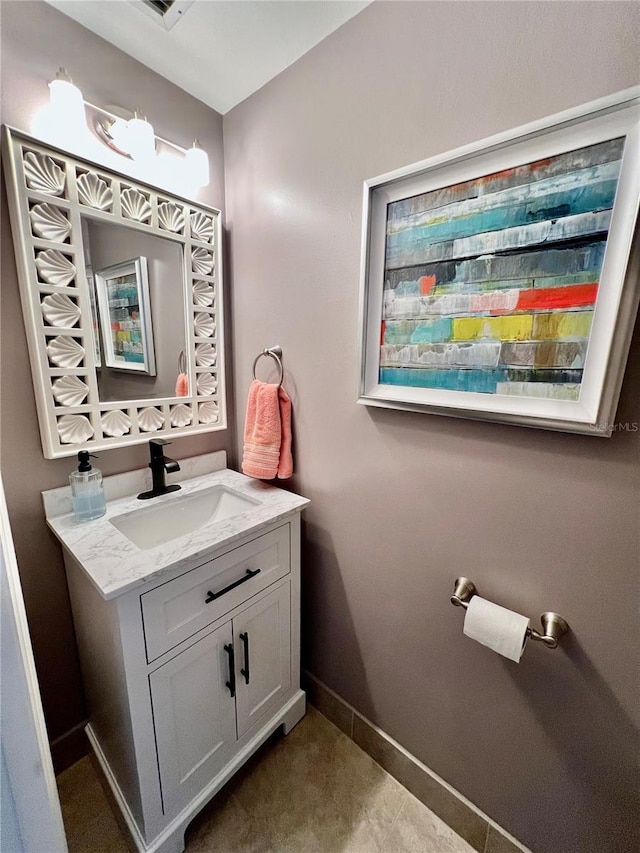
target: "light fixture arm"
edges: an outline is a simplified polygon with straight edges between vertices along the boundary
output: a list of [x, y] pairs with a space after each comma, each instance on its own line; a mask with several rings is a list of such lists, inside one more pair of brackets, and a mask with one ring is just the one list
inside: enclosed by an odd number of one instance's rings
[[[98, 106], [90, 101], [84, 100], [85, 106], [94, 112], [102, 115], [112, 123], [119, 121], [128, 121], [122, 115], [118, 115], [103, 107]], [[163, 145], [171, 148], [184, 156], [188, 150], [190, 150], [155, 133], [155, 139]], [[137, 110], [128, 114], [133, 118], [138, 113], [143, 114], [141, 110]], [[106, 132], [106, 128], [102, 126], [102, 132]]]
[[[34, 117], [33, 131], [36, 135], [56, 144], [88, 150], [95, 146], [96, 139], [120, 156], [137, 163], [147, 172], [151, 171], [159, 181], [163, 178], [172, 184], [180, 180], [190, 193], [209, 184], [209, 167], [208, 156], [196, 139], [191, 148], [185, 148], [156, 134], [154, 129], [141, 108], [137, 106], [133, 114], [125, 110], [127, 118], [84, 99], [81, 91], [74, 83], [66, 68], [60, 65], [53, 80], [49, 84], [51, 102]], [[163, 149], [169, 149], [180, 157], [158, 151], [158, 145]], [[95, 133], [88, 133], [90, 126]]]

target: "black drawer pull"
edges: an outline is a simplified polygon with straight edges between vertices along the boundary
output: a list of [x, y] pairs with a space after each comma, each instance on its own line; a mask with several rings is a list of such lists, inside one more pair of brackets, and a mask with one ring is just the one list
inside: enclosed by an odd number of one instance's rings
[[240, 672], [244, 677], [246, 684], [249, 684], [250, 678], [249, 655], [249, 640], [247, 632], [243, 632], [238, 635], [243, 644], [244, 652], [244, 668], [241, 668]]
[[217, 599], [238, 586], [260, 573], [261, 569], [252, 570], [247, 569], [245, 575], [225, 588], [215, 593], [208, 591], [205, 599], [205, 603], [210, 603]]
[[225, 683], [230, 692], [231, 698], [235, 697], [236, 689], [235, 668], [235, 664], [233, 644], [225, 644], [224, 649], [229, 656], [229, 664], [230, 680]]

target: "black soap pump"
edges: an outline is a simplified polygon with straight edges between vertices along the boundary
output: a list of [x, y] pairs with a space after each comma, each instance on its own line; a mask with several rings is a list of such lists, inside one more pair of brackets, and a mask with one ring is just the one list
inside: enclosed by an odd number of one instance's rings
[[103, 480], [101, 471], [91, 466], [90, 459], [91, 454], [87, 451], [79, 451], [78, 456], [78, 469], [69, 475], [74, 513], [78, 521], [87, 521], [102, 517], [106, 512], [106, 504], [103, 487]]

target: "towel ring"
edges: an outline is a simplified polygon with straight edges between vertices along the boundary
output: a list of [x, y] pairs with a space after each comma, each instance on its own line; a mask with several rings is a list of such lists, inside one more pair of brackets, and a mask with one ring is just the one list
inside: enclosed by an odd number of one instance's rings
[[278, 387], [282, 386], [284, 373], [281, 359], [282, 357], [282, 349], [279, 345], [274, 347], [264, 349], [254, 360], [252, 369], [253, 379], [256, 380], [256, 366], [260, 358], [264, 356], [271, 357], [277, 364], [279, 371], [279, 378]]
[[186, 369], [186, 359], [185, 354], [183, 349], [178, 356], [178, 374], [186, 374], [187, 370]]

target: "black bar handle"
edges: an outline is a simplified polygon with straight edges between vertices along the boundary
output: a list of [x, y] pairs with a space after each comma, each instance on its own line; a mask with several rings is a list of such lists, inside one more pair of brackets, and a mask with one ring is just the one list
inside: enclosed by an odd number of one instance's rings
[[225, 683], [230, 692], [231, 697], [234, 698], [236, 693], [235, 666], [234, 649], [232, 644], [224, 644], [224, 650], [229, 654], [229, 664], [230, 680]]
[[240, 673], [244, 676], [246, 684], [249, 684], [250, 678], [249, 655], [249, 640], [247, 631], [239, 634], [240, 640], [242, 641], [244, 650], [244, 668], [241, 668]]
[[225, 588], [215, 593], [207, 590], [207, 596], [205, 599], [205, 603], [210, 603], [217, 599], [238, 586], [260, 573], [261, 569], [252, 570], [247, 569], [245, 575]]

